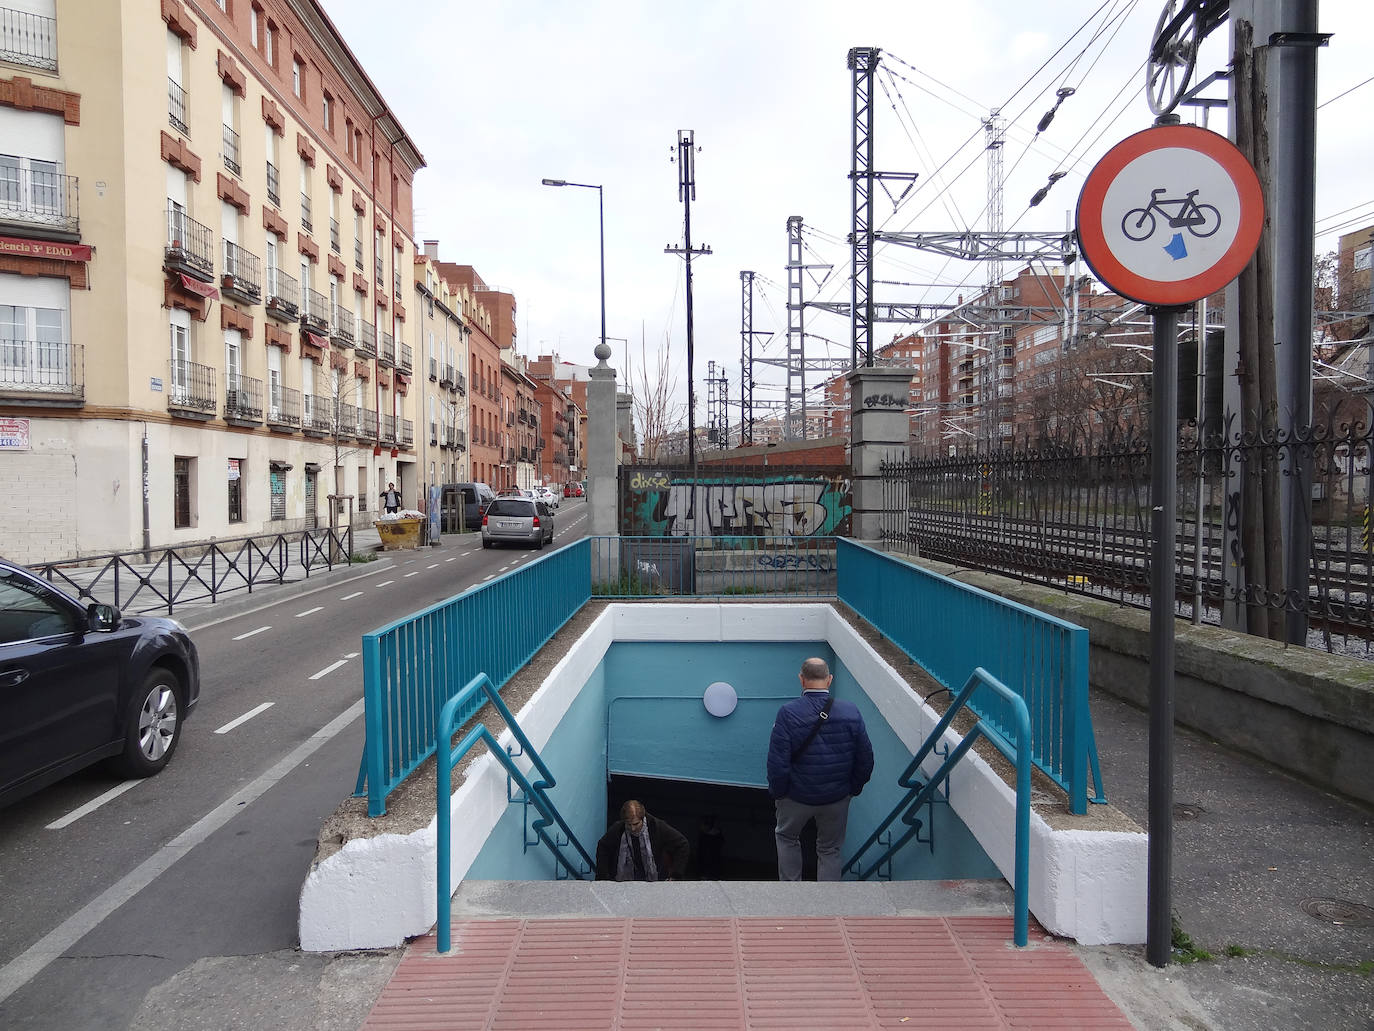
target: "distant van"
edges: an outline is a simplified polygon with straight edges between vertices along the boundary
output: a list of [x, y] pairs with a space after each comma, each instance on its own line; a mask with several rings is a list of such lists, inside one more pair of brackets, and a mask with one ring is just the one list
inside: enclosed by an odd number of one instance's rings
[[488, 484], [480, 482], [467, 482], [443, 485], [441, 495], [441, 532], [456, 533], [463, 529], [473, 531], [480, 530], [482, 518], [491, 502], [495, 499], [495, 493]]

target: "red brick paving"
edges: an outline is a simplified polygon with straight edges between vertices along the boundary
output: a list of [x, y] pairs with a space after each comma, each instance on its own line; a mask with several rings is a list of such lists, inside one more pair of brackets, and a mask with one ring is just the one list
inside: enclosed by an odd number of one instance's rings
[[477, 1031], [482, 1028], [515, 1031], [649, 1031], [656, 1028], [689, 1031], [897, 1028], [1018, 1029], [1130, 1029], [1130, 1024], [1071, 951], [1033, 926], [1030, 948], [1014, 949], [1010, 917], [754, 917], [750, 918], [517, 920], [455, 921], [450, 954], [439, 956], [433, 935], [413, 941], [364, 1026], [365, 1031]]

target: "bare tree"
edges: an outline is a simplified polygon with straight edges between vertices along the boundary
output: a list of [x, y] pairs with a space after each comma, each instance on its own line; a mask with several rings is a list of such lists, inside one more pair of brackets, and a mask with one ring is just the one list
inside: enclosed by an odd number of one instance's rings
[[646, 352], [646, 345], [641, 340], [641, 360], [637, 370], [630, 377], [630, 390], [632, 398], [632, 413], [640, 433], [642, 457], [648, 462], [656, 462], [664, 457], [665, 444], [669, 438], [683, 430], [686, 422], [686, 404], [675, 399], [678, 378], [671, 370], [666, 339], [658, 345], [652, 363]]

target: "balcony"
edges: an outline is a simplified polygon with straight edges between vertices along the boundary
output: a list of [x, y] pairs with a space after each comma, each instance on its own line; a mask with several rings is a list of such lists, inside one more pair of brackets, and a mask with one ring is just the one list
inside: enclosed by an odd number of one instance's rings
[[225, 166], [232, 174], [238, 177], [242, 176], [241, 161], [240, 136], [234, 129], [227, 125], [222, 125], [222, 159]]
[[356, 342], [356, 353], [359, 358], [377, 358], [376, 329], [370, 321], [362, 320], [357, 327], [359, 331]]
[[187, 112], [187, 94], [180, 84], [169, 78], [168, 83], [168, 107], [169, 121], [172, 127], [182, 134], [189, 135], [189, 129], [186, 122]]
[[378, 413], [358, 406], [356, 410], [358, 416], [357, 431], [358, 438], [362, 440], [378, 440]]
[[[439, 423], [432, 421], [429, 423], [430, 445], [439, 445], [440, 442], [438, 432]], [[445, 436], [444, 445], [447, 446], [447, 438]]]
[[226, 240], [224, 244], [224, 273], [221, 279], [221, 288], [225, 295], [246, 304], [254, 305], [262, 301], [261, 270], [260, 261], [257, 256], [233, 243]]
[[555, 422], [552, 428], [552, 433], [556, 436], [561, 437], [566, 439], [566, 430], [564, 426], [561, 422]]
[[340, 232], [338, 220], [332, 217], [330, 219], [330, 248], [333, 253], [341, 255]]
[[515, 422], [515, 414], [512, 412], [507, 412], [506, 417], [506, 425], [509, 427], [514, 426]]
[[383, 330], [380, 335], [380, 344], [377, 357], [380, 363], [385, 367], [394, 367], [396, 360], [396, 352], [394, 339], [391, 333]]
[[293, 430], [300, 428], [302, 407], [301, 391], [274, 384], [269, 391], [269, 402], [267, 412], [267, 422], [270, 427], [278, 429]]
[[178, 359], [172, 359], [168, 361], [167, 404], [169, 411], [199, 419], [206, 420], [213, 417], [217, 406], [216, 371], [210, 367]]
[[51, 71], [57, 71], [56, 20], [52, 18], [0, 6], [0, 61]]
[[439, 383], [441, 387], [450, 387], [454, 384], [455, 373], [454, 366], [445, 363], [440, 369], [439, 374]]
[[413, 447], [414, 441], [414, 424], [412, 420], [403, 418], [400, 422], [400, 435], [399, 442], [402, 446], [409, 447]]
[[453, 381], [454, 388], [461, 395], [466, 395], [467, 389], [465, 376], [461, 373], [457, 373]]
[[32, 400], [45, 404], [63, 402], [82, 402], [84, 398], [84, 351], [83, 346], [65, 342], [4, 340], [0, 342], [0, 397], [10, 403]]
[[428, 358], [428, 377], [431, 382], [437, 382], [438, 378], [438, 371], [439, 365], [436, 358]]
[[263, 380], [232, 373], [226, 375], [226, 386], [224, 408], [224, 420], [233, 425], [260, 425], [263, 420], [263, 407], [264, 387]]
[[304, 408], [302, 422], [302, 428], [305, 434], [314, 437], [328, 437], [331, 432], [331, 421], [332, 398], [307, 394], [304, 398]]
[[[350, 404], [339, 402], [338, 407], [338, 415], [336, 431], [339, 438], [351, 438], [357, 435], [358, 416], [356, 408]], [[335, 402], [333, 398], [325, 398], [326, 403], [332, 407]]]
[[302, 193], [300, 197], [301, 211], [301, 226], [303, 231], [307, 234], [313, 234], [312, 209], [312, 205], [311, 198], [306, 194]]
[[0, 226], [20, 228], [27, 235], [36, 235], [47, 238], [75, 241], [80, 237], [78, 193], [78, 178], [58, 173], [58, 163], [0, 156]]
[[387, 413], [383, 413], [381, 417], [381, 429], [380, 440], [383, 445], [397, 445], [397, 419], [393, 414]]
[[354, 249], [355, 267], [360, 272], [364, 270], [363, 247], [361, 239], [355, 239]]
[[407, 374], [411, 373], [413, 366], [413, 350], [409, 344], [401, 343], [399, 348], [398, 369]]
[[355, 341], [355, 317], [352, 312], [340, 305], [334, 304], [333, 308], [330, 332], [331, 341], [337, 346], [345, 348], [353, 348]]
[[182, 272], [207, 282], [213, 280], [214, 272], [212, 234], [209, 228], [192, 219], [176, 206], [167, 210], [167, 243], [164, 255], [164, 267], [172, 271]]
[[519, 457], [521, 461], [530, 461], [531, 457], [530, 452], [527, 446], [521, 446], [519, 449]]
[[312, 288], [307, 287], [302, 290], [303, 305], [300, 314], [300, 321], [303, 328], [309, 331], [323, 335], [327, 335], [329, 331], [331, 309], [329, 300], [326, 296]]
[[465, 450], [467, 445], [467, 436], [466, 431], [460, 428], [455, 428], [453, 431], [454, 450]]
[[268, 201], [276, 207], [280, 207], [279, 180], [279, 173], [277, 167], [270, 161], [266, 161], [266, 186]]
[[552, 457], [553, 463], [557, 466], [565, 466], [569, 463], [564, 452], [560, 451], [555, 451]]
[[382, 258], [379, 256], [374, 259], [375, 267], [375, 279], [376, 285], [379, 289], [383, 288], [385, 284], [384, 273], [384, 266]]
[[267, 271], [266, 293], [267, 295], [266, 306], [268, 314], [282, 321], [293, 322], [299, 317], [300, 309], [299, 287], [297, 281], [279, 268], [269, 267]]
[[393, 294], [396, 299], [402, 297], [402, 276], [399, 268], [395, 268], [393, 274]]

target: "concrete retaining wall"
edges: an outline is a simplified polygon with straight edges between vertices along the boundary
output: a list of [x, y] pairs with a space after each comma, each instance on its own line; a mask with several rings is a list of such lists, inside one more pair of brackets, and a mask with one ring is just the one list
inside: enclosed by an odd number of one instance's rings
[[[1217, 628], [1176, 622], [1175, 709], [1177, 723], [1203, 733], [1232, 748], [1244, 751], [1316, 784], [1367, 803], [1374, 803], [1374, 708], [1374, 661], [1287, 645]], [[1092, 686], [1144, 708], [1149, 700], [1149, 612], [923, 559], [919, 565], [1088, 627], [1090, 638], [1090, 678]]]

